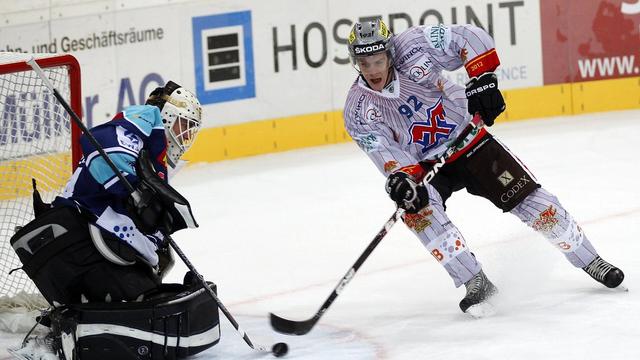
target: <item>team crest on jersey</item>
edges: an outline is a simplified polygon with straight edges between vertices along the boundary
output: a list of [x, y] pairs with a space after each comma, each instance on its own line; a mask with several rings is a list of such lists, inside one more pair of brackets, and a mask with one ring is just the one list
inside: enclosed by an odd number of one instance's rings
[[442, 101], [442, 97], [440, 97], [436, 104], [427, 109], [427, 121], [415, 121], [408, 130], [411, 139], [409, 144], [417, 143], [423, 146], [422, 152], [425, 153], [432, 148], [438, 145], [442, 140], [446, 140], [455, 129], [457, 125], [448, 123], [446, 120], [446, 113]]
[[137, 135], [130, 131], [119, 126], [117, 126], [116, 129], [117, 138], [119, 145], [123, 147], [136, 153], [139, 152], [143, 145], [142, 141]]

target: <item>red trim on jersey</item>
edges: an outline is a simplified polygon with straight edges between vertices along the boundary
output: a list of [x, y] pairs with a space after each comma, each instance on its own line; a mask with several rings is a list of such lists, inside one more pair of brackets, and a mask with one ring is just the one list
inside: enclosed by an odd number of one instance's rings
[[468, 151], [482, 139], [487, 132], [485, 128], [481, 128], [477, 134], [470, 143], [463, 148], [455, 152], [446, 162], [447, 163], [455, 161], [458, 158], [462, 155], [463, 155]]
[[[465, 154], [483, 138], [487, 133], [486, 129], [483, 126], [478, 132], [474, 138], [463, 148], [455, 152], [445, 163], [449, 163], [454, 161], [461, 156]], [[425, 169], [421, 165], [417, 164], [403, 167], [396, 171], [401, 171], [407, 174], [417, 181], [423, 179], [426, 174]], [[437, 162], [433, 160], [424, 160], [423, 163], [431, 164], [435, 164]]]
[[[465, 147], [455, 152], [445, 163], [449, 163], [454, 161], [464, 154], [468, 151], [482, 139], [487, 132], [485, 128], [483, 126], [478, 132], [471, 142], [465, 146]], [[437, 162], [433, 160], [425, 160], [424, 163], [433, 164]]]
[[112, 120], [118, 120], [126, 118], [124, 117], [124, 113], [122, 112], [120, 112], [113, 116]]
[[470, 77], [474, 77], [482, 74], [486, 72], [492, 72], [500, 65], [500, 61], [497, 54], [495, 48], [489, 50], [486, 52], [477, 56], [469, 61], [465, 66], [465, 68], [469, 76]]
[[414, 180], [418, 180], [423, 178], [426, 174], [424, 170], [421, 165], [415, 164], [417, 165], [411, 165], [403, 167], [398, 170], [407, 174], [413, 178]]
[[165, 169], [168, 167], [167, 158], [167, 150], [166, 139], [165, 141], [165, 146], [162, 152], [157, 156], [156, 161], [161, 164], [162, 164]]

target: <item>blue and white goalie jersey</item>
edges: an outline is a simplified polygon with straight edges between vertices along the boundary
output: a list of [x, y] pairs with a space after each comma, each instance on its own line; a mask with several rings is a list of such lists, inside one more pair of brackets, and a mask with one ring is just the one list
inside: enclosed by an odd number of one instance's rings
[[[155, 266], [158, 262], [156, 251], [162, 238], [160, 231], [153, 234], [143, 234], [135, 225], [132, 219], [127, 215], [126, 204], [129, 192], [85, 135], [80, 138], [83, 155], [78, 167], [67, 184], [63, 193], [54, 201], [54, 205], [69, 205], [76, 204], [95, 216], [94, 224], [125, 242], [135, 249], [150, 265]], [[164, 127], [159, 109], [155, 106], [141, 105], [129, 107], [116, 115], [111, 121], [93, 128], [91, 132], [120, 171], [135, 188], [138, 182], [135, 169], [136, 160], [141, 149], [147, 149], [159, 176], [167, 181], [166, 151], [167, 147]]]

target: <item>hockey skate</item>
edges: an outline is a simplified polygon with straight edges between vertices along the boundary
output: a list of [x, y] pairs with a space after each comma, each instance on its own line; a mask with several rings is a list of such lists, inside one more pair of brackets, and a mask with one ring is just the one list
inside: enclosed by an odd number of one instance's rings
[[624, 281], [624, 273], [618, 268], [604, 260], [598, 255], [590, 264], [582, 269], [594, 279], [609, 288], [619, 288], [620, 290], [627, 291], [626, 286], [620, 284]]
[[497, 293], [497, 289], [486, 276], [482, 270], [478, 274], [474, 275], [470, 280], [465, 283], [466, 291], [465, 297], [460, 301], [459, 305], [462, 311], [476, 318], [484, 317], [492, 315], [495, 313], [495, 308], [487, 300]]

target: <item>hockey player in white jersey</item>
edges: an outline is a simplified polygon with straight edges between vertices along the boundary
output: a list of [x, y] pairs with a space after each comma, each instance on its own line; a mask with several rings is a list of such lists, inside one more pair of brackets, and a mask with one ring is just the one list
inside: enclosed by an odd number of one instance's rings
[[[406, 210], [404, 222], [417, 236], [430, 253], [443, 265], [457, 287], [465, 284], [466, 294], [459, 304], [461, 310], [474, 316], [481, 316], [492, 309], [487, 300], [498, 291], [484, 273], [481, 265], [469, 248], [464, 237], [447, 216], [445, 202], [453, 192], [466, 188], [467, 192], [486, 198], [504, 212], [509, 212], [546, 238], [565, 255], [571, 264], [586, 271], [591, 277], [610, 288], [618, 287], [624, 279], [623, 272], [601, 258], [583, 231], [554, 195], [541, 187], [528, 169], [502, 144], [483, 127], [469, 134], [452, 157], [429, 184], [420, 184], [426, 171], [457, 137], [474, 116], [480, 116], [487, 127], [493, 125], [495, 118], [506, 108], [494, 72], [500, 63], [492, 38], [482, 29], [471, 25], [447, 26], [416, 26], [394, 36], [381, 20], [354, 23], [348, 41], [349, 55], [359, 74], [348, 94], [344, 111], [345, 126], [349, 133], [387, 179], [385, 189], [398, 206]], [[465, 88], [450, 81], [441, 74], [443, 70], [455, 70], [464, 66], [470, 78]]]

